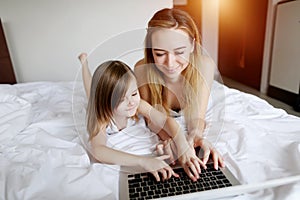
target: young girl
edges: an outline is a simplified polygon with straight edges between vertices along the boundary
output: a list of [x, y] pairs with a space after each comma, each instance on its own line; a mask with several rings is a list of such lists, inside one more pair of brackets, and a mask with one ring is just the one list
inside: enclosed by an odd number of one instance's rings
[[[125, 64], [119, 61], [108, 61], [101, 64], [94, 73], [90, 82], [90, 73], [87, 64], [87, 55], [83, 52], [79, 57], [82, 64], [84, 84], [88, 98], [89, 96], [87, 111], [87, 128], [90, 135], [90, 139], [92, 148], [92, 155], [99, 161], [103, 163], [114, 164], [126, 166], [139, 166], [152, 173], [158, 182], [160, 180], [159, 173], [161, 174], [163, 179], [167, 179], [172, 176], [178, 176], [164, 160], [170, 157], [166, 155], [155, 157], [147, 157], [131, 154], [114, 149], [108, 146], [107, 141], [107, 131], [113, 129], [117, 129], [117, 132], [125, 130], [133, 122], [138, 120], [138, 113], [149, 119], [158, 127], [169, 133], [175, 144], [179, 155], [183, 162], [189, 162], [189, 166], [200, 174], [200, 165], [205, 167], [200, 159], [196, 156], [193, 148], [189, 146], [183, 134], [181, 134], [181, 130], [175, 120], [154, 109], [147, 102], [140, 99], [139, 93], [135, 76], [132, 70]], [[197, 176], [192, 180], [196, 180]], [[91, 87], [87, 86], [91, 84]]]
[[[176, 9], [162, 9], [154, 14], [148, 23], [147, 32], [145, 40], [144, 58], [137, 63], [134, 70], [137, 78], [141, 98], [153, 105], [159, 105], [169, 116], [184, 117], [185, 125], [187, 128], [189, 142], [196, 146], [200, 146], [204, 152], [203, 162], [206, 163], [211, 153], [216, 170], [219, 164], [224, 167], [223, 159], [216, 149], [203, 136], [203, 132], [205, 128], [205, 116], [212, 83], [214, 75], [215, 66], [212, 60], [203, 54], [200, 45], [200, 39], [197, 27], [192, 19], [186, 12]], [[169, 136], [162, 130], [158, 133], [162, 139], [167, 139]], [[151, 130], [155, 129], [154, 123], [148, 123]]]

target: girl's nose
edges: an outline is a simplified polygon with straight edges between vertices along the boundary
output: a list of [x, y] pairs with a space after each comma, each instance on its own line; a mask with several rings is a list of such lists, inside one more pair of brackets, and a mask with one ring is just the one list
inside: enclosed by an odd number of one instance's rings
[[128, 101], [128, 105], [134, 105], [134, 101], [133, 98], [129, 98]]

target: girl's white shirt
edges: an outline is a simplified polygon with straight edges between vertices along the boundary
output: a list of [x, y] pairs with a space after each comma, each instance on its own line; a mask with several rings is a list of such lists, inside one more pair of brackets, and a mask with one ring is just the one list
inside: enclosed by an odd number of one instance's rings
[[112, 120], [109, 125], [106, 129], [107, 140], [106, 145], [111, 148], [129, 153], [139, 155], [143, 155], [154, 154], [156, 149], [156, 145], [158, 144], [159, 140], [157, 134], [152, 132], [146, 125], [144, 118], [142, 116], [138, 116], [138, 120], [133, 120], [135, 119], [128, 118], [126, 128], [119, 130], [116, 125]]

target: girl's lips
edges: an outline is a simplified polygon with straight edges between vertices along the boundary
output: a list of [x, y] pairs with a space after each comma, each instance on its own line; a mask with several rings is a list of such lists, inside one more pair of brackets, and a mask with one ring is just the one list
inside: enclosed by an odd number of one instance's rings
[[131, 111], [136, 109], [137, 107], [138, 106], [134, 106], [129, 108], [128, 107], [127, 111]]

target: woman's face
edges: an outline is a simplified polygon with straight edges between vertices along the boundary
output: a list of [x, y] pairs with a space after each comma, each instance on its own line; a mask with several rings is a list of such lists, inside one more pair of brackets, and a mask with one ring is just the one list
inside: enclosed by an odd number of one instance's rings
[[177, 80], [180, 76], [183, 70], [187, 67], [189, 63], [190, 53], [193, 52], [193, 47], [194, 45], [191, 39], [186, 32], [179, 29], [157, 29], [152, 35], [152, 52], [154, 59], [154, 61], [158, 69], [164, 74], [165, 78], [172, 80]]
[[131, 117], [135, 115], [140, 102], [140, 96], [138, 90], [137, 84], [135, 78], [132, 78], [129, 84], [128, 90], [126, 91], [125, 95], [121, 100], [121, 101], [117, 107], [115, 108], [113, 114], [115, 119], [116, 118], [121, 118], [125, 117], [126, 118]]

